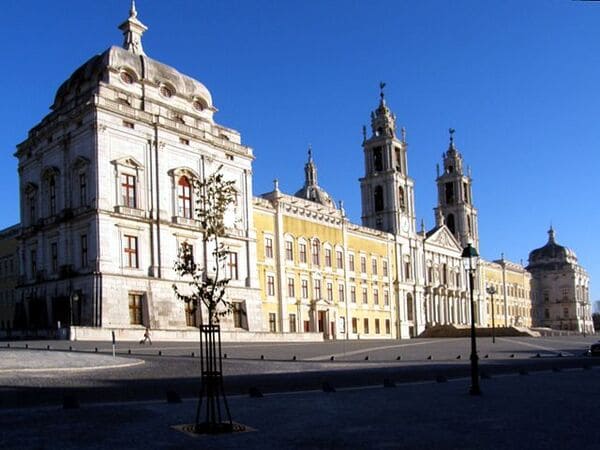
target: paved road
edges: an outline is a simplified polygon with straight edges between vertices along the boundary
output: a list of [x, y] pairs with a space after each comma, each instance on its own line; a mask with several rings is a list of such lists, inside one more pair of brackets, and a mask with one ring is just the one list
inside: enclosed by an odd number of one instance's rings
[[251, 427], [257, 431], [223, 436], [194, 438], [175, 430], [170, 426], [193, 422], [196, 402], [188, 401], [178, 404], [168, 404], [164, 402], [85, 405], [76, 410], [45, 408], [9, 410], [0, 415], [0, 449], [47, 448], [74, 449], [129, 448], [278, 449], [538, 449], [598, 449], [600, 442], [600, 428], [598, 424], [598, 387], [600, 369], [577, 371], [539, 372], [528, 375], [496, 376], [482, 381], [482, 397], [467, 396], [468, 381], [463, 379], [444, 383], [412, 383], [390, 388], [354, 389], [332, 393], [314, 392], [269, 395], [262, 398], [230, 397], [230, 405], [234, 420]]
[[[228, 393], [247, 393], [250, 387], [256, 387], [266, 392], [278, 392], [320, 388], [324, 381], [339, 387], [374, 385], [381, 385], [385, 378], [400, 382], [435, 379], [441, 376], [450, 378], [465, 376], [469, 373], [468, 339], [417, 339], [404, 341], [329, 342], [314, 344], [225, 344], [224, 350], [229, 356], [224, 362], [225, 385]], [[166, 390], [174, 390], [184, 397], [194, 397], [198, 390], [199, 359], [194, 344], [168, 342], [145, 346], [136, 344], [118, 347], [120, 357], [142, 359], [144, 364], [133, 367], [117, 369], [113, 368], [82, 372], [62, 372], [59, 376], [51, 372], [24, 373], [17, 371], [0, 371], [0, 407], [25, 407], [43, 404], [61, 404], [64, 394], [74, 393], [84, 402], [113, 401], [132, 401], [164, 398]], [[596, 337], [554, 338], [499, 338], [494, 345], [490, 339], [479, 339], [482, 372], [492, 374], [559, 368], [578, 367], [600, 363], [600, 359], [578, 357]], [[40, 341], [26, 343], [29, 348], [25, 350], [25, 342], [11, 342], [9, 350], [0, 344], [0, 367], [6, 363], [2, 352], [22, 351], [23, 359], [35, 357], [32, 349], [45, 349], [50, 346], [49, 354], [64, 354], [72, 347], [71, 355], [88, 355], [96, 350], [103, 356], [111, 350], [109, 342], [91, 342]], [[193, 350], [197, 357], [190, 357]]]

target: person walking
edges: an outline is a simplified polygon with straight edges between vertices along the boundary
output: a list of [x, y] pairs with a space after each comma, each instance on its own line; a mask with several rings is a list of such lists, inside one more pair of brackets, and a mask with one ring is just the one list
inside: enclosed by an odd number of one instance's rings
[[152, 344], [152, 342], [150, 336], [149, 328], [147, 327], [146, 326], [143, 339], [138, 343], [143, 344], [147, 343], [148, 341], [151, 346]]

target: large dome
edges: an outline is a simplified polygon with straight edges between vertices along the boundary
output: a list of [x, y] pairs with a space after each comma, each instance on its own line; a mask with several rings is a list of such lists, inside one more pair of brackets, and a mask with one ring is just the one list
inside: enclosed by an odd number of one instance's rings
[[577, 257], [574, 251], [564, 246], [557, 244], [555, 238], [555, 233], [552, 226], [548, 232], [549, 236], [547, 244], [540, 248], [531, 251], [529, 255], [529, 267], [554, 265], [575, 264], [577, 263]]

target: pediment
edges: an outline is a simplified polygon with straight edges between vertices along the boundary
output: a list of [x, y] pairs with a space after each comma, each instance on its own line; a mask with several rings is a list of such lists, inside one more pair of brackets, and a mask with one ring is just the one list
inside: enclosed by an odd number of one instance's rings
[[431, 231], [426, 238], [425, 241], [427, 244], [431, 244], [447, 249], [461, 253], [462, 251], [460, 244], [446, 226], [443, 225]]
[[127, 157], [120, 158], [112, 161], [113, 164], [118, 165], [124, 166], [140, 170], [143, 169], [143, 166], [138, 160], [131, 156], [127, 156]]

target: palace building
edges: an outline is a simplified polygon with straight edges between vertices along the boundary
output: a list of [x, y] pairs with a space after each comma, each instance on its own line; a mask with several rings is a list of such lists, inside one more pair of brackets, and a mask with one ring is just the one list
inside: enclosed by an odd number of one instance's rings
[[[199, 317], [175, 297], [172, 286], [183, 282], [173, 268], [183, 242], [193, 246], [194, 260], [210, 268], [212, 251], [204, 243], [195, 208], [194, 180], [201, 180], [221, 167], [225, 178], [235, 182], [237, 197], [226, 215], [228, 296], [234, 312], [222, 321], [226, 339], [329, 339], [410, 338], [436, 326], [466, 327], [471, 323], [469, 285], [460, 255], [468, 243], [479, 249], [480, 236], [471, 176], [454, 141], [453, 129], [436, 178], [438, 196], [434, 229], [427, 230], [416, 221], [415, 184], [409, 169], [409, 149], [404, 128], [397, 129], [396, 117], [386, 103], [382, 85], [378, 104], [370, 116], [370, 128], [363, 127], [364, 175], [360, 178], [361, 224], [351, 223], [345, 212], [319, 184], [313, 152], [309, 148], [304, 185], [293, 195], [281, 192], [276, 181], [272, 191], [255, 197], [252, 190], [253, 149], [243, 144], [240, 133], [216, 122], [212, 95], [202, 83], [146, 55], [141, 40], [147, 27], [139, 20], [133, 1], [128, 19], [121, 24], [123, 46], [113, 46], [84, 63], [59, 87], [50, 111], [17, 147], [20, 190], [20, 224], [0, 234], [0, 269], [12, 266], [0, 293], [0, 324], [4, 328], [54, 329], [67, 326], [73, 339], [105, 337], [107, 330], [116, 330], [122, 338], [139, 338], [141, 330], [150, 326], [156, 338], [195, 339]], [[493, 311], [496, 326], [546, 326], [581, 330], [588, 326], [588, 278], [571, 251], [557, 245], [552, 234], [548, 245], [531, 253], [528, 268], [502, 260], [481, 263], [475, 276], [475, 321], [479, 327], [490, 327]], [[490, 286], [497, 288], [493, 302], [487, 291]]]

